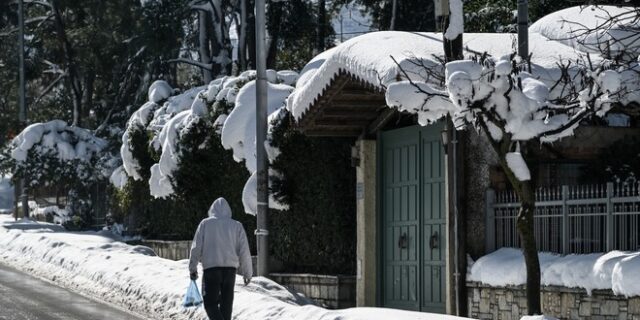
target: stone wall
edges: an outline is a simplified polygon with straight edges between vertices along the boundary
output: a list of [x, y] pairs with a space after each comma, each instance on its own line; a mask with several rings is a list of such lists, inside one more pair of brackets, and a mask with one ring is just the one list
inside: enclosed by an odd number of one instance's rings
[[[579, 319], [612, 320], [616, 319], [627, 320], [640, 320], [640, 297], [627, 298], [623, 296], [614, 295], [611, 290], [594, 290], [591, 295], [587, 295], [587, 290], [552, 286], [544, 286], [542, 290], [542, 309], [545, 314], [561, 319]], [[476, 319], [517, 320], [527, 313], [526, 301], [526, 294], [523, 286], [493, 287], [473, 282], [468, 282], [467, 287], [469, 316]]]
[[315, 301], [320, 305], [327, 308], [338, 309], [354, 307], [355, 305], [356, 281], [355, 276], [335, 276], [307, 274], [295, 274], [273, 273], [269, 276], [274, 281], [295, 291], [302, 293], [307, 297]]
[[152, 240], [143, 240], [140, 244], [151, 248], [159, 257], [172, 260], [180, 260], [189, 258], [190, 250], [192, 241], [174, 241]]

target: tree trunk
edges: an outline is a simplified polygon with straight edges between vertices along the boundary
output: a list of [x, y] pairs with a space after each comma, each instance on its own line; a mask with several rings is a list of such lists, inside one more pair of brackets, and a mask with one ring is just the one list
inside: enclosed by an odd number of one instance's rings
[[[202, 10], [198, 10], [198, 28], [199, 54], [200, 62], [207, 64], [211, 63], [210, 38], [210, 26], [212, 25], [212, 21], [211, 12]], [[203, 78], [205, 84], [210, 83], [213, 79], [211, 70], [200, 68]]]
[[503, 148], [500, 157], [501, 166], [505, 172], [510, 182], [514, 188], [519, 198], [521, 207], [517, 217], [517, 230], [519, 234], [526, 268], [526, 285], [527, 305], [528, 315], [542, 314], [540, 296], [540, 290], [541, 276], [539, 259], [534, 230], [535, 192], [530, 180], [526, 181], [519, 181], [508, 165], [505, 157], [507, 149]]
[[517, 219], [517, 228], [520, 236], [523, 253], [525, 261], [527, 277], [526, 280], [526, 287], [528, 314], [531, 315], [542, 314], [540, 296], [540, 285], [541, 279], [539, 258], [535, 239], [534, 228], [535, 196], [534, 190], [531, 186], [530, 180], [522, 182], [521, 191], [517, 193], [520, 198], [521, 207]]
[[63, 52], [65, 63], [68, 73], [68, 78], [72, 92], [73, 108], [73, 121], [72, 125], [77, 126], [81, 126], [82, 100], [83, 95], [82, 84], [77, 68], [75, 60], [75, 54], [71, 45], [67, 37], [61, 12], [57, 0], [53, 0], [50, 2], [52, 14], [54, 18], [56, 34], [61, 48]]
[[211, 48], [212, 76], [215, 77], [222, 75], [231, 75], [231, 46], [225, 18], [225, 9], [228, 3], [224, 1], [211, 1], [212, 7], [212, 26], [214, 31], [211, 38]]
[[95, 71], [89, 70], [85, 73], [83, 89], [82, 108], [82, 119], [88, 118], [92, 109], [93, 103], [93, 96], [95, 77]]
[[236, 29], [239, 30], [238, 41], [238, 55], [239, 67], [241, 71], [247, 70], [247, 24], [247, 13], [248, 9], [247, 4], [247, 0], [241, 0], [240, 9], [240, 20], [235, 20], [237, 21], [237, 25]]
[[269, 22], [268, 37], [269, 35], [267, 58], [267, 69], [276, 69], [277, 52], [277, 48], [279, 40], [280, 28], [283, 12], [283, 6], [282, 2], [276, 2], [270, 4], [268, 13], [269, 17]]
[[246, 22], [247, 24], [246, 28], [247, 32], [247, 39], [246, 39], [248, 54], [247, 69], [255, 69], [257, 60], [256, 51], [256, 40], [255, 27], [256, 29], [255, 20], [255, 13], [253, 9], [255, 6], [255, 1], [251, 0], [247, 0], [248, 5], [247, 9], [252, 8], [249, 10], [247, 10], [247, 18]]
[[539, 258], [535, 239], [534, 226], [535, 198], [535, 192], [530, 180], [520, 181], [507, 163], [506, 156], [512, 146], [512, 136], [503, 130], [503, 136], [501, 141], [496, 141], [492, 139], [486, 123], [480, 121], [480, 126], [485, 134], [488, 138], [494, 150], [497, 154], [502, 168], [515, 191], [519, 199], [521, 207], [517, 217], [516, 227], [521, 240], [521, 246], [525, 262], [526, 272], [526, 283], [527, 311], [529, 315], [541, 314], [540, 288], [541, 276]]

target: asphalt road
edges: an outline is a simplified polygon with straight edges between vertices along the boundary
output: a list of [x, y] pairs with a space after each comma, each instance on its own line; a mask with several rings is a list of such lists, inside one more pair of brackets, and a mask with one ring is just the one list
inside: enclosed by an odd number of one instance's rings
[[0, 264], [0, 320], [99, 320], [103, 319], [116, 320], [144, 320], [121, 310], [85, 297], [18, 271], [4, 265]]

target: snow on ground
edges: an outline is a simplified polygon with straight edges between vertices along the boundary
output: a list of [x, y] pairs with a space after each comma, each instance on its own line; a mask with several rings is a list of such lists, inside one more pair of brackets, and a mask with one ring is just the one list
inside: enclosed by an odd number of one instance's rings
[[[131, 246], [118, 241], [115, 235], [107, 231], [95, 232], [68, 232], [59, 225], [26, 221], [15, 222], [9, 215], [0, 215], [0, 262], [49, 280], [59, 285], [125, 308], [153, 319], [207, 319], [203, 307], [185, 309], [180, 305], [189, 283], [188, 260], [172, 261], [157, 257], [149, 248], [142, 246]], [[254, 278], [248, 286], [244, 287], [240, 276], [236, 280], [234, 307], [234, 320], [253, 319], [269, 320], [273, 319], [328, 320], [382, 320], [393, 319], [424, 320], [441, 319], [445, 320], [464, 319], [456, 317], [378, 308], [355, 308], [343, 310], [327, 310], [313, 305], [305, 298], [292, 292], [272, 281], [261, 277]]]
[[558, 319], [551, 316], [543, 315], [535, 315], [533, 316], [524, 316], [519, 320], [558, 320]]
[[[640, 295], [640, 252], [613, 251], [605, 254], [600, 253], [577, 255], [573, 254], [564, 256], [543, 252], [539, 254], [541, 270], [541, 284], [546, 285], [562, 286], [572, 288], [583, 288], [590, 294], [593, 289], [611, 289], [616, 295], [623, 295], [627, 297]], [[522, 285], [526, 282], [526, 275], [523, 255], [520, 250], [512, 248], [502, 248], [494, 252], [482, 257], [472, 265], [468, 277], [469, 281], [476, 281], [493, 286]]]

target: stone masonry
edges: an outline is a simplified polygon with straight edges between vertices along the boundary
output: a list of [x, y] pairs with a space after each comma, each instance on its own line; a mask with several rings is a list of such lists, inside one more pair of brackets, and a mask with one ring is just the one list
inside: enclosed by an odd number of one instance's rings
[[[627, 297], [615, 295], [611, 290], [594, 290], [591, 295], [587, 295], [587, 290], [552, 286], [544, 286], [541, 292], [542, 309], [545, 314], [561, 319], [626, 320], [640, 320], [640, 297]], [[517, 320], [527, 313], [526, 294], [523, 286], [492, 287], [474, 282], [467, 282], [469, 316], [476, 319]]]

